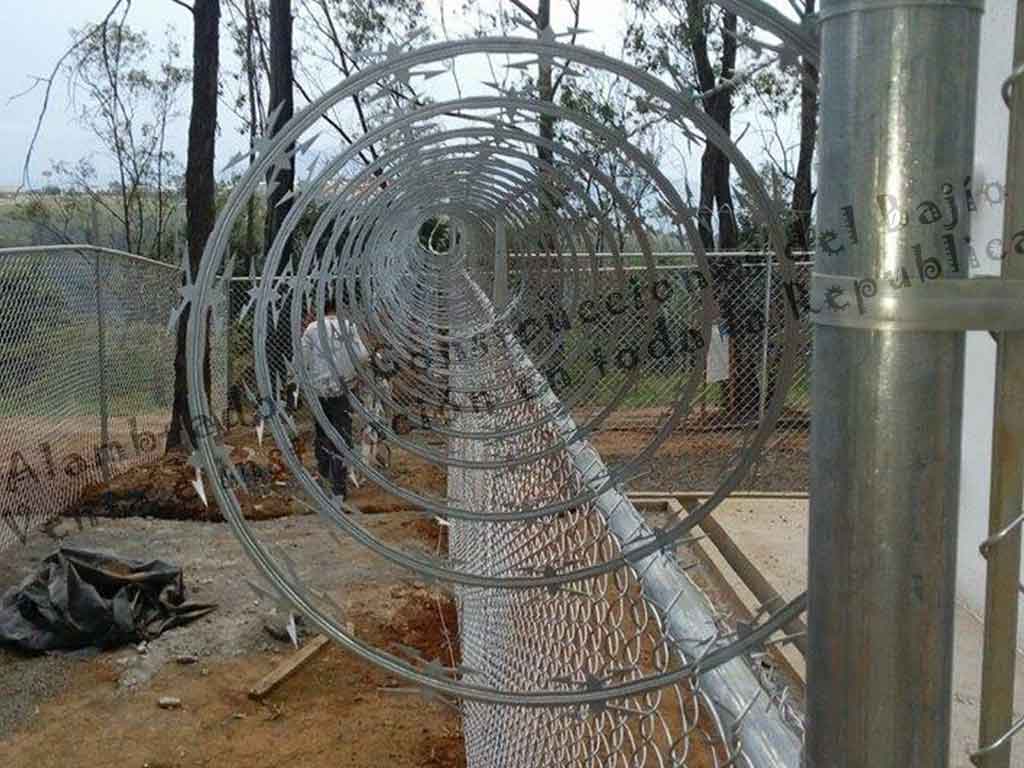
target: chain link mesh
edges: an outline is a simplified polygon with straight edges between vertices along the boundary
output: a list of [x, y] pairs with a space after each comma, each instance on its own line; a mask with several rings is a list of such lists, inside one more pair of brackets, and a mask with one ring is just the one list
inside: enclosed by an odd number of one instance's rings
[[[607, 683], [637, 680], [675, 670], [718, 647], [719, 636], [732, 633], [731, 619], [717, 612], [683, 570], [704, 567], [684, 546], [564, 587], [526, 591], [457, 587], [462, 657], [469, 682], [505, 690], [546, 689], [556, 682], [570, 689], [598, 690]], [[700, 674], [653, 692], [591, 706], [512, 710], [467, 700], [462, 710], [469, 766], [638, 766], [657, 765], [690, 766], [749, 765], [745, 752], [743, 716], [733, 697], [746, 682], [747, 708], [764, 693], [770, 711], [777, 703], [792, 731], [803, 733], [802, 717], [786, 701], [789, 688], [769, 678], [771, 663], [755, 663], [751, 657], [735, 660], [708, 686]], [[451, 522], [450, 557], [477, 572], [497, 577], [520, 573], [550, 574], [607, 563], [656, 533], [621, 494], [611, 490], [595, 500], [538, 522], [477, 523]], [[448, 468], [448, 497], [479, 513], [505, 513], [532, 506], [573, 500], [606, 470], [590, 446], [577, 442], [573, 453], [564, 448], [528, 464], [497, 470]], [[458, 429], [496, 433], [535, 424], [511, 438], [487, 441], [453, 440], [449, 454], [478, 462], [539, 452], [571, 434], [575, 426], [569, 419], [556, 429], [543, 398], [525, 398], [516, 406], [477, 413], [471, 398], [455, 396]], [[533, 365], [519, 350], [498, 355], [484, 366], [453, 366], [452, 386], [455, 391], [492, 391], [498, 402], [515, 402], [516, 390], [482, 371], [503, 369], [502, 362], [529, 372]], [[454, 336], [471, 339], [486, 325], [465, 323], [453, 326]], [[753, 738], [764, 738], [772, 726], [750, 723]], [[674, 598], [658, 605], [657, 594], [668, 582]], [[678, 625], [683, 612], [690, 631], [682, 637]]]
[[[11, 546], [73, 506], [85, 488], [158, 458], [163, 454], [173, 398], [175, 335], [168, 330], [168, 319], [179, 297], [183, 274], [179, 268], [119, 252], [85, 246], [0, 249], [0, 445], [4, 462], [0, 503], [0, 550]], [[226, 370], [214, 364], [211, 373], [213, 406], [222, 410], [226, 395]], [[211, 335], [212, 361], [223, 360], [222, 306], [214, 305], [214, 329]]]
[[[260, 276], [233, 277], [227, 284], [227, 305], [229, 313], [227, 342], [228, 346], [225, 368], [229, 418], [248, 419], [254, 406], [252, 394], [258, 391], [255, 372], [255, 357], [252, 343], [254, 308], [263, 280]], [[287, 363], [292, 359], [294, 341], [291, 327], [287, 321], [294, 282], [285, 276], [274, 280], [275, 290], [285, 299], [277, 307], [273, 330], [267, 337], [265, 343], [270, 364], [284, 392], [294, 385], [294, 375]]]
[[[655, 454], [650, 475], [638, 480], [636, 487], [648, 490], [708, 492], [716, 487], [722, 474], [736, 460], [760, 424], [771, 399], [784, 344], [783, 313], [788, 300], [801, 303], [796, 363], [788, 396], [774, 433], [740, 488], [777, 491], [806, 491], [808, 480], [809, 384], [812, 329], [805, 303], [812, 265], [808, 254], [797, 254], [789, 297], [778, 263], [768, 265], [762, 253], [708, 253], [712, 278], [711, 289], [720, 301], [722, 320], [714, 325], [707, 350], [700, 335], [704, 278], [691, 253], [656, 253], [659, 309], [647, 350], [637, 349], [652, 323], [640, 292], [647, 279], [640, 267], [626, 267], [619, 276], [608, 254], [599, 255], [597, 268], [579, 280], [592, 283], [600, 300], [589, 303], [572, 302], [573, 286], [563, 279], [563, 291], [525, 293], [518, 326], [533, 348], [561, 350], [543, 363], [544, 370], [557, 371], [555, 384], [581, 421], [615, 403], [615, 410], [601, 428], [616, 436], [600, 446], [605, 457], [627, 459], [631, 451], [645, 444], [669, 414], [686, 381], [706, 358], [706, 368], [686, 420]], [[524, 284], [545, 283], [541, 265], [523, 260], [518, 275]], [[621, 391], [632, 373], [635, 377], [624, 395]], [[569, 352], [574, 362], [568, 368], [563, 364]]]
[[[777, 263], [768, 268], [762, 253], [709, 254], [717, 293], [727, 284], [734, 302], [731, 331], [728, 316], [713, 329], [706, 371], [680, 438], [667, 441], [656, 457], [657, 476], [636, 486], [654, 490], [709, 491], [725, 469], [740, 453], [763, 418], [771, 393], [783, 344], [781, 305], [788, 300]], [[693, 371], [703, 342], [698, 337], [701, 316], [700, 271], [690, 253], [656, 253], [660, 276], [666, 280], [666, 293], [653, 342], [654, 355], [644, 355], [632, 389], [603, 428], [624, 438], [621, 444], [628, 448], [645, 442], [669, 412], [688, 371]], [[799, 346], [790, 392], [775, 431], [754, 468], [740, 485], [744, 490], [807, 491], [809, 456], [811, 324], [805, 307], [800, 312]], [[606, 374], [585, 385], [579, 372], [568, 374], [575, 416], [585, 418], [613, 402], [626, 377], [615, 359], [615, 350], [629, 350], [630, 339], [641, 337], [650, 323], [642, 307], [627, 300], [619, 317], [600, 306], [594, 310], [598, 322], [573, 328], [556, 342], [567, 348], [583, 344], [603, 352]], [[229, 284], [230, 329], [224, 373], [229, 424], [244, 420], [254, 405], [249, 394], [257, 391], [252, 343], [253, 306], [262, 280], [258, 276], [232, 278]], [[552, 334], [549, 316], [557, 329], [563, 301], [543, 293], [529, 296], [519, 316], [540, 319], [543, 334]], [[294, 349], [287, 322], [280, 322], [281, 331], [267, 336], [266, 344], [270, 360], [288, 361]], [[798, 301], [805, 301], [812, 265], [808, 254], [799, 254], [793, 268]], [[612, 266], [599, 267], [600, 296], [613, 296], [617, 279]], [[290, 370], [284, 365], [278, 368], [283, 392], [295, 382]], [[672, 461], [681, 456], [698, 454], [692, 462]], [[490, 272], [481, 271], [481, 285], [489, 285]], [[621, 455], [611, 446], [611, 456]]]

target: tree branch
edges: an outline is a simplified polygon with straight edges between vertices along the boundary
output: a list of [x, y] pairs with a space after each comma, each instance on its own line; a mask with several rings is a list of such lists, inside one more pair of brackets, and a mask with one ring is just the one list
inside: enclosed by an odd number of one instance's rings
[[[22, 179], [16, 191], [15, 196], [26, 186], [30, 186], [29, 169], [32, 157], [41, 132], [43, 122], [47, 113], [52, 90], [53, 83], [65, 62], [72, 54], [94, 34], [96, 28], [90, 28], [76, 40], [72, 44], [58, 59], [48, 78], [39, 78], [37, 82], [46, 82], [46, 86], [43, 101], [29, 145], [23, 166]], [[127, 2], [126, 11], [131, 7], [131, 0], [116, 0], [101, 22], [101, 26], [105, 26], [123, 3]]]
[[536, 24], [538, 21], [538, 14], [532, 10], [520, 0], [510, 0], [510, 2], [530, 18]]
[[[354, 144], [354, 140], [347, 133], [340, 123], [333, 119], [326, 112], [320, 117], [338, 132], [344, 141], [350, 145]], [[307, 102], [311, 103], [314, 101], [298, 79], [294, 79], [294, 85], [300, 94]], [[365, 165], [369, 166], [371, 162], [360, 150], [359, 156]]]
[[188, 11], [194, 15], [194, 8], [181, 0], [172, 0], [170, 1], [184, 8]]
[[[573, 29], [569, 45], [575, 45], [577, 41], [577, 37], [581, 16], [581, 8], [582, 0], [569, 0], [570, 6], [574, 15]], [[556, 94], [560, 88], [565, 77], [570, 68], [570, 62], [567, 61], [565, 66], [557, 78], [552, 89], [552, 95]]]
[[[323, 11], [328, 30], [328, 35], [339, 55], [339, 63], [346, 78], [352, 74], [348, 64], [346, 51], [332, 17], [326, 0], [321, 0], [320, 5]], [[358, 92], [354, 92], [351, 97], [364, 135], [370, 132], [362, 103]], [[376, 161], [378, 157], [375, 146], [370, 142], [369, 147], [371, 158]]]
[[7, 101], [8, 105], [20, 98], [27, 95], [36, 89], [39, 85], [47, 82], [46, 78], [30, 75], [29, 78], [33, 84], [23, 91], [16, 93], [9, 97]]

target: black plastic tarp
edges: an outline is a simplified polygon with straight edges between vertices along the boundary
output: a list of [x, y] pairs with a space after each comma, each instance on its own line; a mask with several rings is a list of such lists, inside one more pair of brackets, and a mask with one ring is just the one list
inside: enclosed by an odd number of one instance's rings
[[187, 603], [182, 569], [159, 560], [145, 561], [125, 559], [101, 552], [62, 548], [42, 561], [37, 572], [17, 587], [8, 590], [0, 600], [0, 643], [13, 645], [29, 651], [68, 650], [93, 646], [105, 649], [152, 639], [169, 629], [190, 622], [213, 611], [214, 605]]

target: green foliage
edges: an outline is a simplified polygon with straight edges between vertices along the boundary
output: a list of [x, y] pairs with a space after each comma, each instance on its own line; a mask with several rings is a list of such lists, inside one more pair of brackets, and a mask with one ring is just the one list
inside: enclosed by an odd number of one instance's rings
[[4, 313], [0, 338], [4, 342], [0, 347], [0, 365], [9, 370], [11, 365], [16, 365], [19, 357], [26, 360], [26, 369], [31, 370], [39, 353], [33, 346], [38, 339], [40, 329], [52, 328], [55, 318], [64, 313], [65, 300], [55, 281], [38, 269], [39, 265], [30, 260], [8, 263], [0, 273], [0, 307]]
[[373, 49], [380, 45], [382, 36], [409, 33], [415, 29], [423, 17], [423, 0], [377, 0], [372, 3], [353, 3], [348, 0], [306, 0], [302, 5], [314, 5], [329, 13], [334, 20], [334, 26], [339, 32], [339, 36], [351, 51]]
[[422, 247], [436, 253], [447, 253], [450, 247], [450, 228], [447, 220], [435, 218], [431, 218], [422, 224], [417, 237]]

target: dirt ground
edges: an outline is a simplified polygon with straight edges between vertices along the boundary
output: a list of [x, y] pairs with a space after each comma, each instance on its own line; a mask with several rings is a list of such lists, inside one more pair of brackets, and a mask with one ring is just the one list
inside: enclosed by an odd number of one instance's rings
[[[267, 627], [280, 627], [286, 614], [248, 585], [260, 578], [214, 507], [204, 506], [190, 483], [195, 473], [183, 457], [169, 457], [127, 470], [108, 486], [92, 485], [67, 520], [5, 552], [0, 564], [0, 591], [17, 584], [60, 542], [140, 558], [159, 558], [183, 566], [191, 598], [219, 605], [209, 617], [170, 632], [139, 649], [30, 657], [0, 650], [0, 763], [17, 768], [114, 765], [186, 768], [197, 766], [413, 766], [459, 768], [465, 762], [459, 715], [445, 703], [406, 691], [402, 682], [332, 645], [261, 704], [248, 699], [247, 691], [293, 652], [291, 645], [272, 636]], [[240, 497], [243, 512], [262, 537], [288, 553], [306, 584], [335, 598], [359, 638], [402, 656], [404, 645], [447, 665], [457, 663], [457, 623], [452, 602], [343, 536], [340, 541], [324, 535], [324, 524], [291, 497], [295, 490], [269, 435], [260, 446], [251, 430], [229, 436], [234, 463], [245, 471], [250, 492]], [[696, 432], [667, 439], [644, 474], [630, 485], [635, 490], [712, 489], [744, 440], [744, 433]], [[408, 509], [409, 504], [365, 483], [350, 498], [367, 515], [359, 521], [383, 541], [420, 550], [444, 551], [444, 528]], [[760, 465], [746, 487], [791, 489], [806, 481], [806, 432], [787, 435]], [[601, 432], [594, 443], [609, 464], [631, 459], [651, 439], [650, 427], [642, 419]], [[396, 450], [391, 473], [400, 485], [444, 496], [445, 470]], [[307, 467], [316, 468], [309, 437], [294, 444]], [[157, 703], [165, 696], [181, 699], [181, 708], [164, 710]]]
[[[286, 613], [248, 585], [259, 578], [229, 529], [199, 503], [181, 504], [176, 516], [189, 520], [166, 520], [175, 488], [192, 470], [173, 458], [132, 471], [109, 488], [95, 488], [87, 504], [101, 500], [109, 516], [94, 517], [81, 513], [5, 552], [0, 565], [0, 591], [21, 582], [59, 544], [102, 549], [126, 557], [159, 558], [183, 567], [191, 599], [218, 604], [217, 611], [191, 625], [173, 630], [138, 649], [31, 656], [0, 650], [0, 765], [25, 768], [116, 765], [185, 768], [204, 766], [317, 766], [457, 768], [465, 764], [460, 718], [447, 704], [406, 690], [403, 683], [375, 666], [331, 645], [261, 703], [248, 699], [248, 690], [293, 653], [292, 645], [275, 638], [267, 629], [283, 625]], [[258, 534], [289, 554], [305, 583], [333, 597], [360, 640], [400, 655], [407, 646], [448, 666], [458, 661], [454, 605], [445, 593], [430, 590], [347, 539], [325, 536], [323, 523], [314, 515], [299, 515], [270, 472], [265, 497], [246, 500]], [[446, 544], [440, 527], [380, 491], [363, 486], [354, 497], [369, 514], [360, 521], [382, 540], [436, 552]], [[396, 473], [412, 478], [415, 486], [435, 493], [444, 487], [444, 473], [403, 454], [395, 457]], [[181, 699], [181, 708], [166, 710], [158, 705], [161, 696]], [[134, 495], [142, 472], [148, 481], [142, 503]]]
[[[118, 659], [101, 657], [73, 666], [63, 693], [40, 704], [31, 723], [0, 743], [0, 762], [12, 767], [124, 765], [156, 768], [295, 765], [312, 767], [377, 766], [448, 768], [465, 765], [459, 716], [445, 705], [402, 690], [400, 682], [371, 665], [331, 646], [260, 703], [249, 699], [245, 691], [284, 658], [280, 652], [263, 651], [234, 658], [213, 658], [194, 665], [168, 664], [147, 684], [127, 692], [119, 686]], [[414, 592], [399, 599], [394, 607], [435, 634], [413, 631], [400, 618], [381, 624], [366, 638], [385, 646], [398, 641], [425, 651], [442, 647], [437, 620], [425, 621], [434, 606]], [[181, 709], [162, 710], [157, 703], [164, 695], [181, 699]]]
[[[752, 436], [749, 432], [707, 432], [673, 433], [661, 444], [642, 474], [629, 484], [629, 491], [711, 491], [718, 487], [725, 473], [740, 456], [743, 448]], [[809, 481], [809, 436], [807, 430], [799, 429], [773, 435], [752, 469], [740, 485], [740, 489], [769, 492], [782, 491], [806, 492]], [[612, 465], [632, 460], [651, 440], [651, 430], [623, 428], [601, 431], [593, 442], [606, 463]]]
[[[223, 520], [215, 504], [205, 506], [192, 484], [196, 472], [184, 454], [170, 454], [118, 474], [109, 485], [95, 484], [88, 487], [76, 507], [76, 514], [100, 517], [141, 517], [166, 519], [218, 521]], [[223, 440], [231, 449], [229, 455], [240, 475], [245, 479], [249, 492], [239, 494], [239, 502], [247, 520], [263, 520], [308, 513], [308, 508], [295, 501], [293, 495], [302, 495], [272, 437], [268, 433], [260, 443], [253, 429], [236, 428]], [[446, 489], [445, 469], [395, 448], [387, 475], [400, 487], [415, 489], [427, 495], [444, 496]], [[367, 514], [388, 513], [407, 509], [408, 503], [384, 491], [369, 481], [363, 481], [358, 488], [350, 488], [349, 501]], [[299, 437], [291, 444], [307, 470], [315, 474], [316, 466], [311, 425], [302, 424]]]

